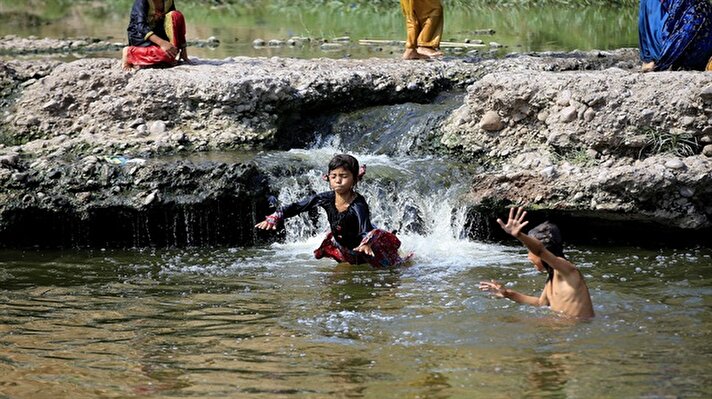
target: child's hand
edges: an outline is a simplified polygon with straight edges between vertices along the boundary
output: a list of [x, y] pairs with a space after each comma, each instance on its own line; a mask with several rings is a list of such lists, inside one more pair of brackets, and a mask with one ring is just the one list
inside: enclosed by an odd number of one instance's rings
[[254, 227], [256, 228], [264, 230], [275, 230], [277, 225], [266, 220], [264, 221], [259, 223]]
[[374, 256], [373, 250], [372, 249], [369, 244], [362, 244], [355, 248], [354, 247], [354, 251], [359, 252], [365, 253], [365, 254], [370, 256]]
[[516, 216], [513, 210], [516, 208], [510, 208], [509, 216], [508, 220], [506, 224], [500, 219], [498, 217], [497, 221], [504, 231], [516, 238], [521, 231], [521, 229], [529, 223], [528, 221], [523, 221], [527, 213], [521, 206], [516, 209]]
[[175, 58], [178, 54], [179, 50], [173, 44], [168, 41], [164, 40], [160, 42], [159, 47], [165, 51], [171, 58]]
[[274, 213], [270, 215], [266, 216], [264, 221], [255, 225], [255, 228], [266, 230], [276, 230], [277, 226], [284, 218], [282, 211], [279, 210]]
[[488, 291], [492, 293], [496, 296], [502, 298], [506, 297], [507, 289], [501, 284], [493, 280], [491, 281], [481, 281], [479, 284], [479, 288], [483, 291]]

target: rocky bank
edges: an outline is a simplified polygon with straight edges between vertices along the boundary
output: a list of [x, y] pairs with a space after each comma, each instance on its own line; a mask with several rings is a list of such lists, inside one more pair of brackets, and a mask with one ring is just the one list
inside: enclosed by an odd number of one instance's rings
[[[685, 72], [641, 74], [636, 71], [637, 51], [623, 50], [613, 52], [519, 54], [493, 61], [468, 58], [407, 62], [379, 59], [361, 60], [236, 58], [208, 60], [168, 69], [146, 69], [126, 74], [113, 59], [86, 59], [72, 62], [12, 61], [0, 63], [0, 242], [4, 245], [250, 245], [256, 241], [251, 225], [267, 211], [267, 194], [274, 190], [258, 165], [249, 159], [249, 151], [282, 149], [304, 146], [312, 139], [309, 124], [314, 119], [373, 106], [411, 102], [427, 103], [444, 91], [467, 90], [462, 105], [440, 121], [417, 151], [460, 159], [479, 166], [467, 200], [472, 208], [471, 220], [488, 220], [503, 204], [525, 204], [541, 214], [603, 226], [624, 221], [628, 227], [652, 226], [662, 232], [691, 232], [693, 237], [704, 237], [711, 228], [712, 74]], [[191, 153], [238, 151], [234, 160], [202, 162], [185, 160]], [[474, 233], [487, 234], [487, 223], [472, 223]], [[32, 233], [43, 225], [48, 234]], [[52, 239], [58, 231], [63, 239]]]

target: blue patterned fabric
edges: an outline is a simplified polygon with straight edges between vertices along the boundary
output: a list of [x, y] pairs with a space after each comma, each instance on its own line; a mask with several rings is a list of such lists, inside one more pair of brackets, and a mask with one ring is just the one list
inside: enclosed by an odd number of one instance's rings
[[647, 62], [659, 60], [663, 44], [662, 32], [664, 24], [668, 14], [664, 12], [660, 0], [640, 0], [639, 17], [639, 31], [640, 57], [642, 61]]
[[639, 18], [639, 36], [641, 51], [641, 60], [646, 61], [655, 61], [655, 70], [682, 69], [690, 69], [703, 70], [712, 55], [712, 5], [709, 0], [641, 0]]

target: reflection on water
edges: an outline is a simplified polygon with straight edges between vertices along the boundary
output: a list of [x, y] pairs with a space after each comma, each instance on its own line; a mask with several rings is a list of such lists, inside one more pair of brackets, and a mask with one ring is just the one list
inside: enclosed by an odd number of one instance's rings
[[363, 266], [336, 266], [330, 261], [312, 259], [313, 239], [253, 249], [137, 250], [132, 251], [0, 252], [0, 392], [9, 397], [289, 397], [465, 397], [486, 392], [488, 397], [702, 397], [710, 395], [710, 332], [712, 328], [712, 250], [700, 249], [650, 251], [638, 248], [573, 248], [569, 254], [587, 276], [598, 317], [587, 323], [571, 323], [546, 311], [492, 298], [476, 289], [478, 280], [493, 278], [509, 282], [523, 292], [538, 293], [546, 278], [533, 272], [520, 248], [459, 241], [460, 251], [450, 259], [440, 253], [441, 264], [427, 256], [408, 269], [380, 272]]
[[[257, 7], [209, 7], [185, 1], [178, 3], [187, 18], [187, 39], [205, 39], [213, 35], [222, 42], [219, 48], [190, 48], [190, 53], [201, 58], [221, 58], [237, 56], [294, 57], [303, 58], [322, 57], [337, 58], [398, 57], [402, 51], [401, 47], [379, 46], [368, 47], [355, 44], [360, 39], [404, 40], [405, 31], [403, 19], [398, 3], [394, 2], [392, 8], [379, 9], [369, 8], [359, 11], [336, 6], [316, 7], [308, 2], [301, 2], [286, 8], [270, 7], [268, 1], [256, 2]], [[637, 46], [637, 9], [633, 7], [584, 7], [552, 6], [527, 8], [519, 7], [487, 7], [475, 2], [462, 2], [445, 6], [446, 20], [444, 40], [458, 42], [481, 40], [486, 44], [496, 42], [506, 46], [499, 53], [527, 51], [609, 49]], [[124, 42], [131, 1], [105, 2], [72, 2], [49, 0], [37, 2], [0, 1], [0, 28], [0, 36], [9, 35], [61, 38], [95, 37], [116, 42]], [[258, 38], [267, 41], [272, 39], [285, 40], [295, 36], [312, 38], [311, 44], [293, 47], [289, 46], [253, 48], [252, 42]], [[325, 51], [321, 49], [321, 38], [328, 41], [348, 35], [353, 41], [341, 49]], [[89, 54], [89, 56], [119, 56], [119, 51], [111, 53]], [[480, 48], [480, 54], [488, 52], [489, 47]], [[464, 49], [450, 54], [466, 54]], [[489, 30], [495, 31], [493, 35], [482, 33]], [[38, 15], [45, 23], [37, 22]]]

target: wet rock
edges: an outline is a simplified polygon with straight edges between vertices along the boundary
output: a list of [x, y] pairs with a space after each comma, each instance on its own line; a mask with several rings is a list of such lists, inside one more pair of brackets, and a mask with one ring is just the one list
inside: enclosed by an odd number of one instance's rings
[[572, 94], [570, 90], [565, 90], [560, 93], [560, 94], [557, 100], [556, 99], [556, 104], [563, 107], [567, 107], [570, 105], [571, 99]]
[[253, 40], [252, 44], [254, 48], [255, 47], [263, 47], [267, 44], [266, 43], [263, 39], [258, 39], [260, 38]]
[[664, 165], [667, 168], [676, 170], [685, 168], [685, 165], [681, 160], [677, 159], [671, 159], [666, 161]]
[[685, 198], [690, 198], [695, 195], [695, 190], [689, 187], [681, 187], [679, 190], [680, 195]]
[[6, 167], [13, 168], [17, 166], [19, 161], [20, 161], [20, 155], [16, 153], [11, 153], [4, 155], [0, 156], [0, 166], [4, 166]]
[[687, 127], [691, 126], [694, 123], [695, 119], [695, 118], [688, 116], [686, 116], [680, 119], [680, 126]]
[[595, 118], [596, 114], [596, 112], [591, 108], [589, 108], [584, 112], [583, 117], [586, 122], [590, 122]]
[[500, 116], [494, 111], [487, 111], [482, 117], [479, 123], [480, 128], [487, 131], [496, 131], [500, 130], [504, 128], [504, 124], [502, 121]]
[[150, 134], [156, 135], [160, 135], [166, 132], [166, 123], [160, 120], [158, 121], [149, 122], [147, 125], [148, 130]]
[[560, 115], [560, 121], [566, 123], [571, 122], [577, 119], [578, 113], [578, 112], [575, 106], [568, 106], [561, 110]]
[[705, 87], [700, 93], [701, 98], [706, 101], [712, 101], [712, 85]]
[[703, 147], [702, 154], [707, 157], [711, 157], [712, 159], [712, 144], [708, 144]]
[[557, 170], [555, 166], [551, 165], [544, 168], [540, 171], [540, 175], [548, 179], [552, 179], [557, 176]]
[[137, 118], [130, 122], [128, 126], [131, 128], [137, 128], [141, 125], [145, 124], [145, 120], [142, 118]]
[[153, 191], [144, 198], [143, 203], [144, 206], [147, 206], [153, 203], [158, 197], [158, 193], [157, 191]]
[[76, 194], [76, 198], [79, 203], [85, 204], [90, 200], [92, 196], [91, 192], [83, 191], [85, 192], [80, 192]]

